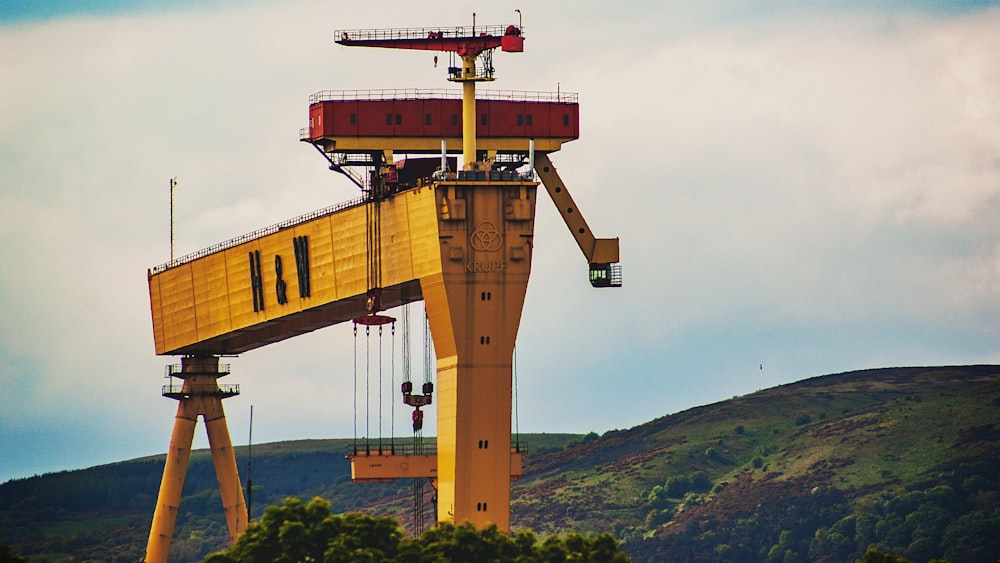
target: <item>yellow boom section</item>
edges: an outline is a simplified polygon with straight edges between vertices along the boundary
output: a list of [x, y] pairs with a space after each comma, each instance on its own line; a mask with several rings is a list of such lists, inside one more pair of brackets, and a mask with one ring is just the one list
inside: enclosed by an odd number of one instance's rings
[[[361, 204], [293, 224], [206, 255], [149, 271], [149, 289], [156, 354], [236, 354], [366, 314], [368, 282], [367, 205]], [[418, 279], [441, 271], [434, 192], [429, 186], [406, 191], [381, 202], [381, 225], [386, 234], [381, 241], [382, 307], [387, 309], [422, 298]]]
[[552, 200], [588, 262], [605, 264], [619, 262], [619, 243], [617, 238], [609, 239], [599, 239], [593, 234], [551, 161], [546, 153], [541, 153], [536, 155], [535, 169]]

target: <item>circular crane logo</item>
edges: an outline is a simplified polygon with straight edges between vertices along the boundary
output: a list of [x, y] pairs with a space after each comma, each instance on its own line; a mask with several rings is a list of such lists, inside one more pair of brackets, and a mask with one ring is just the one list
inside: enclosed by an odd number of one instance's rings
[[501, 249], [503, 242], [503, 237], [501, 233], [494, 223], [488, 220], [479, 223], [470, 238], [470, 242], [473, 249], [482, 252], [495, 252]]

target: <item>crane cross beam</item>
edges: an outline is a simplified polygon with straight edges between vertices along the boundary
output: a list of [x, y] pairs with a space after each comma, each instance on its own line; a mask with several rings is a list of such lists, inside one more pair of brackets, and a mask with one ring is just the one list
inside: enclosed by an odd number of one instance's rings
[[465, 56], [476, 56], [485, 51], [498, 48], [508, 52], [523, 52], [523, 40], [522, 29], [513, 25], [506, 26], [486, 26], [478, 27], [375, 29], [339, 30], [335, 31], [335, 43], [346, 46], [357, 46], [452, 52]]

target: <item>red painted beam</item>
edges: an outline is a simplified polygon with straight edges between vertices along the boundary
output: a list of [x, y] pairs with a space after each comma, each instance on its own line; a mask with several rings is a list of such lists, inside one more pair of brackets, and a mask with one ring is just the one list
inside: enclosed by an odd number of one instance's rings
[[501, 37], [490, 36], [453, 38], [427, 38], [419, 39], [411, 38], [389, 39], [353, 39], [343, 36], [335, 41], [339, 45], [435, 51], [442, 52], [454, 52], [460, 55], [477, 55], [484, 51], [500, 47], [502, 43]]
[[505, 52], [523, 52], [523, 29], [513, 25], [492, 25], [479, 27], [431, 28], [359, 29], [335, 30], [335, 43], [347, 46], [356, 46], [453, 52], [463, 55], [475, 56], [484, 51], [500, 47]]

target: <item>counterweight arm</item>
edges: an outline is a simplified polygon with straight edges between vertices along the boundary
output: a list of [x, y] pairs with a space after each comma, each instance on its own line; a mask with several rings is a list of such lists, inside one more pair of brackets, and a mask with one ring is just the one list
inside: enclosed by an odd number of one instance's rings
[[546, 153], [536, 154], [535, 169], [553, 202], [590, 265], [590, 282], [595, 287], [621, 287], [621, 275], [618, 238], [596, 238], [593, 234]]

